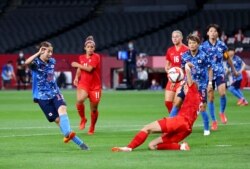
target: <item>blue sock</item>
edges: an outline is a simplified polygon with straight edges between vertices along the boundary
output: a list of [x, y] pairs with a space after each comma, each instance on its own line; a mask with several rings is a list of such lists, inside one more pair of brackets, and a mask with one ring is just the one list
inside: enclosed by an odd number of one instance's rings
[[244, 100], [244, 96], [240, 89], [236, 89], [237, 92], [241, 99], [242, 97]]
[[208, 115], [206, 111], [202, 112], [201, 113], [202, 117], [204, 126], [204, 130], [209, 130], [209, 119]]
[[226, 100], [227, 102], [226, 97], [225, 95], [223, 96], [221, 96], [220, 99], [220, 113], [224, 113], [226, 106]]
[[228, 89], [231, 93], [239, 99], [243, 98], [241, 96], [241, 94], [236, 90], [238, 89], [236, 89], [232, 86], [231, 85]]
[[62, 132], [65, 137], [67, 137], [71, 131], [70, 125], [69, 121], [68, 116], [69, 115], [65, 114], [60, 116], [59, 115], [60, 121], [59, 125]]
[[80, 146], [83, 142], [78, 136], [76, 136], [72, 138], [72, 141], [76, 144]]
[[179, 108], [175, 106], [174, 105], [169, 115], [169, 117], [173, 117], [177, 115], [179, 110]]
[[212, 121], [216, 121], [215, 112], [214, 111], [215, 107], [214, 109], [214, 105], [213, 101], [209, 102], [211, 101], [208, 102], [208, 107], [210, 114], [210, 115], [212, 119]]

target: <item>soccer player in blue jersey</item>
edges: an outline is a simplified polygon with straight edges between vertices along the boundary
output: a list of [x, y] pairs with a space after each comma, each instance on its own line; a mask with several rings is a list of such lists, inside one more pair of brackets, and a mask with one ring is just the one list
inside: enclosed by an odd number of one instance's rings
[[199, 92], [202, 98], [201, 102], [202, 102], [201, 106], [200, 107], [200, 112], [202, 116], [203, 120], [204, 128], [204, 136], [210, 135], [209, 123], [209, 119], [208, 115], [206, 111], [207, 95], [207, 91], [213, 90], [212, 89], [212, 83], [208, 84], [209, 81], [212, 81], [213, 75], [212, 66], [209, 57], [207, 57], [206, 53], [199, 49], [200, 42], [200, 38], [196, 35], [190, 34], [187, 38], [189, 50], [182, 55], [182, 67], [184, 68], [185, 64], [188, 63], [191, 68], [191, 71], [192, 79], [197, 82]]
[[[245, 70], [246, 65], [242, 59], [239, 56], [235, 55], [235, 49], [233, 48], [229, 48], [228, 50], [228, 54], [231, 59], [232, 59], [233, 63], [234, 66], [237, 72], [237, 76], [232, 75], [232, 82], [228, 89], [232, 94], [238, 98], [238, 102], [237, 104], [241, 106], [247, 106], [248, 104], [248, 102], [244, 96], [240, 89], [240, 85], [242, 80], [242, 71]], [[228, 63], [227, 66], [228, 74], [230, 71], [230, 66]]]
[[71, 130], [69, 119], [67, 113], [67, 108], [63, 96], [60, 91], [56, 83], [55, 72], [54, 72], [56, 60], [52, 57], [53, 51], [53, 47], [51, 43], [47, 42], [43, 42], [40, 44], [40, 48], [38, 52], [28, 58], [25, 62], [26, 65], [29, 65], [32, 71], [32, 82], [33, 98], [35, 102], [39, 104], [40, 107], [44, 113], [46, 117], [49, 122], [55, 122], [59, 127], [64, 136], [64, 142], [67, 143], [71, 140], [76, 144], [83, 150], [88, 150], [88, 148], [80, 138], [76, 136], [75, 132]]
[[227, 122], [227, 118], [225, 114], [226, 102], [226, 91], [225, 76], [225, 72], [223, 66], [223, 59], [226, 58], [231, 67], [234, 74], [236, 74], [235, 68], [234, 67], [230, 58], [228, 58], [227, 49], [228, 49], [224, 42], [223, 42], [218, 39], [220, 30], [218, 25], [216, 24], [209, 24], [207, 28], [207, 32], [208, 40], [207, 40], [201, 44], [201, 49], [207, 54], [210, 59], [212, 64], [213, 74], [213, 81], [208, 81], [210, 82], [208, 83], [213, 85], [213, 90], [209, 91], [208, 92], [208, 106], [212, 120], [212, 124], [211, 129], [216, 131], [218, 127], [217, 122], [215, 115], [214, 98], [214, 92], [215, 86], [216, 84], [220, 97], [220, 114], [221, 122], [224, 124], [228, 123]]

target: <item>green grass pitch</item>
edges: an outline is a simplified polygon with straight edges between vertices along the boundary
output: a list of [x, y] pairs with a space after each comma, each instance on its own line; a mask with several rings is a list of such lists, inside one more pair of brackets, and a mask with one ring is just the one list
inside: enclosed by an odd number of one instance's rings
[[[193, 132], [186, 140], [191, 147], [191, 151], [151, 151], [146, 148], [149, 141], [158, 136], [157, 134], [151, 135], [144, 144], [130, 153], [114, 153], [110, 151], [113, 146], [123, 146], [127, 145], [138, 130], [148, 123], [166, 116], [166, 109], [164, 105], [164, 92], [140, 91], [104, 91], [99, 108], [100, 115], [96, 128], [96, 134], [92, 136], [87, 135], [87, 131], [90, 123], [88, 102], [86, 102], [86, 114], [88, 118], [87, 128], [81, 132], [78, 129], [79, 118], [74, 107], [75, 101], [75, 90], [67, 90], [62, 91], [67, 102], [71, 126], [84, 141], [88, 144], [91, 149], [90, 151], [82, 151], [71, 142], [68, 144], [63, 144], [63, 138], [57, 126], [53, 123], [48, 123], [43, 114], [38, 106], [32, 102], [31, 95], [31, 91], [0, 91], [0, 169], [90, 169], [155, 169], [159, 168], [182, 169], [250, 169], [250, 106], [240, 107], [236, 105], [236, 98], [227, 92], [228, 99], [226, 112], [228, 117], [228, 124], [224, 125], [220, 123], [218, 131], [212, 132], [210, 136], [204, 138], [202, 126], [201, 117], [200, 115], [194, 126]], [[218, 119], [218, 95], [216, 95], [216, 114]], [[245, 90], [244, 94], [250, 101], [250, 91]]]

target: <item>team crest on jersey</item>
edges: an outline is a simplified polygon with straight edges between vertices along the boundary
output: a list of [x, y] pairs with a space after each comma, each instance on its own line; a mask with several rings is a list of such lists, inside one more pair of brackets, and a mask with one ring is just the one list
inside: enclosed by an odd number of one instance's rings
[[196, 62], [201, 63], [202, 63], [202, 60], [199, 60]]

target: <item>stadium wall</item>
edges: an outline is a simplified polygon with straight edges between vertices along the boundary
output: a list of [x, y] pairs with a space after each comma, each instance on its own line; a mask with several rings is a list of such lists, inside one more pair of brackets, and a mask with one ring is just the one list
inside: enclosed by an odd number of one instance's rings
[[[101, 55], [102, 60], [101, 63], [102, 69], [101, 67], [102, 80], [103, 86], [106, 88], [115, 88], [114, 84], [120, 83], [121, 78], [115, 79], [114, 76], [114, 72], [117, 71], [121, 76], [123, 69], [123, 61], [117, 60], [116, 57], [112, 57], [105, 55]], [[162, 78], [162, 76], [155, 76], [158, 74], [164, 74], [165, 58], [164, 56], [151, 56], [149, 57], [144, 57], [143, 60], [142, 64], [146, 67], [149, 69], [150, 78], [158, 77], [156, 78]], [[56, 71], [59, 72], [70, 71], [72, 75], [73, 78], [75, 74], [75, 69], [71, 67], [71, 62], [79, 60], [78, 59], [79, 54], [54, 54], [55, 59], [57, 60]], [[3, 66], [3, 65], [7, 63], [8, 61], [12, 61], [13, 63], [14, 70], [16, 71], [16, 61], [18, 57], [18, 54], [0, 54], [0, 65], [1, 71]], [[250, 52], [243, 52], [239, 54], [243, 59], [247, 65], [250, 65]], [[245, 81], [245, 86], [250, 87], [250, 71], [249, 70], [246, 78]], [[14, 89], [15, 85], [15, 81], [12, 82], [12, 86]], [[140, 59], [142, 58], [138, 58], [138, 66], [140, 66]], [[30, 55], [25, 54], [25, 58], [26, 58]], [[115, 83], [114, 80], [119, 80]]]

